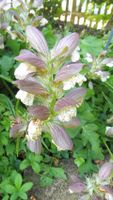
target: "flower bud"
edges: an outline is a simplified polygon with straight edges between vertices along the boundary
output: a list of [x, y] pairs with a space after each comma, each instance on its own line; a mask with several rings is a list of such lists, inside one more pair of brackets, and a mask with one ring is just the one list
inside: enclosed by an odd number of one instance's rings
[[113, 135], [113, 127], [108, 127], [110, 126], [106, 127], [106, 131], [105, 134], [110, 137], [112, 137]]
[[113, 163], [109, 162], [105, 162], [107, 163], [104, 163], [101, 167], [99, 171], [99, 175], [98, 173], [100, 180], [103, 180], [101, 181], [105, 180], [110, 177], [110, 176], [113, 171]]
[[72, 193], [80, 193], [84, 191], [85, 189], [85, 184], [81, 182], [74, 182], [70, 184], [69, 188], [69, 192]]

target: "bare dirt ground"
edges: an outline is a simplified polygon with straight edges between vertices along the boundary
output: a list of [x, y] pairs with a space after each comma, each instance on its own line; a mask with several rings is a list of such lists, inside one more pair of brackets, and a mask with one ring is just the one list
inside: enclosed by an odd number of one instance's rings
[[[29, 200], [79, 200], [80, 198], [81, 197], [75, 194], [70, 194], [68, 190], [68, 184], [69, 184], [68, 180], [66, 181], [61, 180], [59, 179], [55, 180], [53, 184], [51, 186], [44, 188], [40, 188], [39, 185], [39, 179], [37, 175], [33, 173], [34, 172], [30, 169], [28, 170], [26, 170], [24, 175], [25, 175], [26, 182], [27, 181], [31, 181], [35, 184], [34, 185], [30, 194]], [[67, 176], [74, 175], [76, 175], [77, 171], [77, 170], [72, 160], [63, 160], [62, 163], [62, 165], [66, 172]]]

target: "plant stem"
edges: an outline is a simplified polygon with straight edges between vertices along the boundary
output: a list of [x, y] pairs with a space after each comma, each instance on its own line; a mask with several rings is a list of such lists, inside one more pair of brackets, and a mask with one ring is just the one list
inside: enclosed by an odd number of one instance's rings
[[113, 154], [107, 144], [105, 140], [103, 140], [104, 144], [106, 147], [110, 155], [111, 159], [112, 161], [113, 159]]
[[19, 149], [20, 139], [20, 138], [17, 138], [16, 143], [16, 154], [18, 158]]

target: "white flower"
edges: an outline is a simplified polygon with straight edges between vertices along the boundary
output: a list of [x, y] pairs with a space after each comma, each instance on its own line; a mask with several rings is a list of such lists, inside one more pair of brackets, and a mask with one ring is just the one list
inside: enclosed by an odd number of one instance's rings
[[79, 54], [80, 48], [79, 47], [75, 48], [75, 49], [72, 54], [71, 58], [72, 62], [77, 62], [80, 58], [80, 52]]
[[19, 0], [13, 0], [11, 3], [11, 0], [2, 0], [4, 1], [0, 2], [0, 8], [1, 8], [6, 11], [9, 10], [13, 5], [13, 8], [18, 8], [16, 7], [20, 6], [20, 4], [21, 4]]
[[112, 195], [108, 193], [105, 194], [105, 199], [108, 200], [113, 200], [113, 195]]
[[106, 129], [105, 134], [110, 137], [112, 137], [113, 135], [113, 127], [107, 126]]
[[42, 131], [42, 124], [43, 126], [42, 120], [41, 122], [38, 118], [37, 120], [31, 120], [28, 126], [28, 134], [26, 136], [28, 140], [29, 142], [29, 140], [33, 141], [37, 140], [40, 135], [41, 135]]
[[104, 82], [109, 78], [109, 73], [104, 71], [98, 71], [94, 73], [96, 74], [96, 75], [100, 77], [101, 81]]
[[21, 100], [22, 103], [28, 106], [29, 106], [33, 105], [34, 97], [34, 95], [22, 90], [19, 90], [16, 95], [16, 98]]
[[23, 79], [29, 74], [33, 72], [36, 72], [36, 68], [30, 64], [26, 63], [21, 63], [16, 69], [14, 73], [14, 74], [16, 78], [17, 79], [22, 80]]
[[111, 67], [113, 67], [113, 61], [112, 61], [108, 63], [107, 62], [106, 66]]
[[77, 112], [76, 108], [70, 108], [69, 110], [65, 110], [61, 112], [58, 116], [58, 119], [62, 122], [67, 122], [71, 120], [72, 118], [76, 116]]
[[31, 5], [39, 10], [43, 8], [43, 0], [34, 0], [33, 5]]
[[76, 75], [78, 76], [74, 76], [68, 80], [64, 81], [63, 84], [63, 90], [68, 90], [72, 88], [74, 88], [74, 87], [76, 83], [80, 86], [84, 83], [82, 82], [85, 82], [87, 80], [85, 76], [81, 74]]
[[80, 87], [83, 83], [84, 82], [87, 80], [85, 76], [81, 74], [78, 74], [75, 78], [75, 83], [79, 83], [78, 84]]
[[48, 22], [48, 20], [44, 18], [43, 17], [40, 21], [40, 26], [43, 26], [47, 24]]
[[29, 14], [31, 14], [35, 16], [35, 11], [33, 9], [29, 11]]
[[86, 61], [87, 59], [87, 62], [90, 62], [88, 63], [93, 62], [93, 59], [91, 54], [87, 53], [85, 59]]
[[74, 88], [75, 84], [75, 76], [72, 77], [72, 78], [66, 81], [63, 81], [63, 90], [68, 90], [72, 88]]
[[106, 132], [110, 130], [112, 127], [108, 126], [106, 128]]

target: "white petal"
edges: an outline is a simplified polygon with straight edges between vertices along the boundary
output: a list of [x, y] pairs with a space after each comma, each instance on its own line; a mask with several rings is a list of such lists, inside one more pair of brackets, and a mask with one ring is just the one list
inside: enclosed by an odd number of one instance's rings
[[76, 116], [77, 112], [76, 108], [70, 108], [70, 109], [62, 111], [58, 116], [58, 119], [62, 122], [67, 122], [71, 120], [72, 118]]
[[103, 71], [98, 71], [94, 73], [96, 74], [96, 75], [100, 77], [101, 81], [104, 82], [109, 78], [109, 72]]
[[72, 62], [77, 62], [80, 58], [80, 53], [79, 52], [80, 50], [79, 45], [73, 52], [71, 58]]
[[105, 194], [105, 199], [108, 200], [113, 200], [113, 195], [112, 195], [108, 193]]
[[85, 59], [86, 60], [88, 61], [86, 62], [93, 62], [93, 59], [91, 54], [87, 53]]
[[40, 26], [43, 26], [47, 24], [48, 22], [48, 20], [44, 18], [43, 17], [40, 21]]
[[14, 73], [16, 79], [17, 79], [21, 80], [25, 78], [29, 73], [36, 72], [36, 68], [30, 64], [26, 63], [21, 63], [16, 69]]
[[81, 74], [77, 74], [79, 75], [74, 76], [68, 80], [67, 81], [63, 81], [63, 90], [68, 90], [72, 88], [74, 88], [76, 83], [80, 86], [84, 83], [82, 82], [85, 82], [87, 80], [85, 76]]
[[42, 122], [39, 120], [31, 120], [28, 126], [28, 134], [26, 136], [29, 142], [29, 140], [33, 140], [32, 141], [39, 139], [37, 138], [41, 135], [42, 131]]
[[28, 106], [29, 106], [33, 105], [34, 97], [35, 96], [27, 92], [20, 90], [19, 90], [16, 95], [16, 98], [21, 100], [22, 103]]
[[106, 66], [111, 67], [113, 67], [113, 61], [108, 63], [107, 62]]

